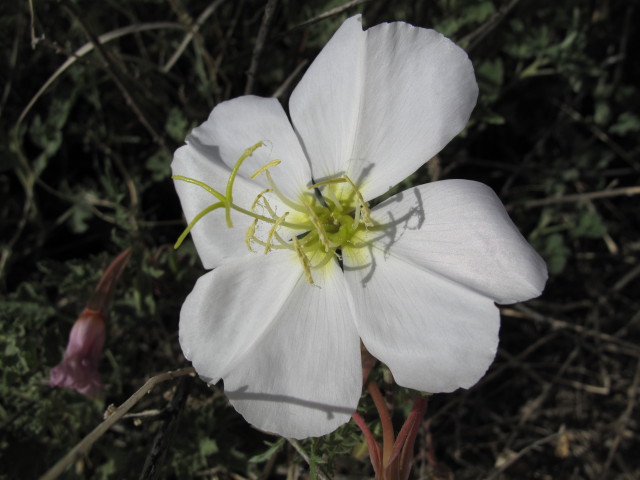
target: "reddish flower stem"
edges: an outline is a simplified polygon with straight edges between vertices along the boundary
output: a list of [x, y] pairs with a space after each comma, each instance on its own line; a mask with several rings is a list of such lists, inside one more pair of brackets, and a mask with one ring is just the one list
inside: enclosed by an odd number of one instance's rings
[[376, 478], [379, 478], [380, 473], [382, 472], [382, 468], [380, 446], [379, 446], [370, 430], [360, 415], [357, 412], [352, 415], [352, 418], [363, 434], [368, 448], [370, 460], [374, 470]]
[[415, 442], [423, 418], [428, 404], [428, 398], [420, 396], [415, 401], [412, 409], [400, 433], [399, 437], [402, 435], [406, 425], [410, 425], [407, 429], [406, 438], [402, 443], [403, 445], [399, 465], [399, 471], [398, 480], [408, 480], [411, 468], [411, 464]]
[[395, 439], [393, 427], [390, 415], [387, 407], [380, 391], [376, 383], [372, 381], [368, 383], [368, 390], [374, 402], [376, 408], [380, 417], [383, 435], [383, 450], [382, 465], [388, 465], [388, 461], [391, 455]]

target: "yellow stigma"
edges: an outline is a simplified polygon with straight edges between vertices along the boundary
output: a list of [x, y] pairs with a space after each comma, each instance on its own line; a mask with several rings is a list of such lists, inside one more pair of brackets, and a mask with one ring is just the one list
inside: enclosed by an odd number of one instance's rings
[[[357, 239], [361, 233], [369, 228], [375, 228], [369, 207], [357, 185], [346, 175], [312, 184], [306, 189], [302, 189], [299, 198], [288, 198], [275, 183], [270, 173], [272, 167], [286, 168], [280, 160], [272, 160], [256, 170], [249, 178], [254, 179], [263, 173], [270, 187], [262, 190], [248, 208], [235, 204], [233, 198], [233, 185], [242, 163], [264, 144], [259, 142], [244, 150], [231, 171], [224, 194], [201, 182], [187, 177], [177, 176], [172, 178], [197, 185], [213, 195], [217, 201], [197, 214], [191, 221], [176, 243], [176, 249], [199, 220], [209, 213], [220, 208], [224, 209], [227, 226], [232, 229], [231, 209], [253, 219], [245, 234], [245, 242], [248, 250], [255, 253], [252, 247], [254, 243], [263, 247], [265, 255], [276, 249], [288, 249], [296, 254], [308, 283], [314, 285], [312, 272], [325, 266], [333, 259], [341, 260], [342, 248], [361, 248], [367, 244]], [[289, 210], [279, 214], [274, 205], [283, 206]]]

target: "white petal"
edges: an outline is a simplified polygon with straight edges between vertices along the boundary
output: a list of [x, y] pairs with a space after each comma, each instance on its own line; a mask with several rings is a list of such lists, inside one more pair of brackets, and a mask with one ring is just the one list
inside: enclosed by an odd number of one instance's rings
[[[262, 140], [266, 145], [258, 149], [244, 162], [239, 174], [248, 179], [257, 169], [274, 160], [281, 160], [281, 164], [269, 170], [278, 187], [283, 193], [296, 199], [298, 195], [311, 181], [310, 167], [286, 114], [277, 99], [252, 96], [243, 96], [218, 104], [211, 113], [207, 121], [195, 129], [187, 138], [187, 143], [202, 151], [208, 157], [218, 157], [231, 169], [245, 150]], [[265, 188], [269, 185], [262, 174], [254, 180]]]
[[400, 22], [379, 25], [364, 32], [360, 31], [360, 17], [353, 17], [345, 22], [314, 62], [292, 95], [290, 105], [292, 119], [310, 158], [314, 179], [345, 173], [361, 185], [362, 194], [368, 199], [377, 197], [408, 176], [442, 149], [465, 125], [476, 102], [478, 91], [472, 65], [465, 52], [439, 33]]
[[181, 313], [180, 340], [185, 356], [191, 360], [198, 373], [212, 383], [223, 377], [226, 392], [234, 407], [251, 423], [261, 429], [290, 437], [301, 438], [326, 434], [348, 421], [355, 409], [361, 392], [361, 373], [359, 339], [354, 326], [344, 278], [335, 262], [330, 262], [324, 270], [313, 270], [313, 279], [320, 288], [308, 285], [299, 262], [291, 252], [278, 251], [265, 255], [238, 259], [224, 264], [200, 279], [185, 303]]
[[[180, 315], [180, 343], [185, 357], [191, 361], [199, 374], [214, 383], [224, 376], [269, 327], [273, 319], [290, 294], [300, 275], [295, 261], [274, 253], [269, 255], [255, 253], [226, 262], [200, 278], [183, 304]], [[264, 293], [268, 287], [274, 288], [269, 299], [265, 299]]]
[[389, 367], [398, 385], [428, 392], [450, 392], [460, 387], [468, 388], [479, 380], [494, 358], [498, 342], [499, 312], [492, 300], [374, 247], [370, 249], [344, 249], [343, 254], [347, 282], [355, 303], [357, 329], [366, 348]]
[[312, 165], [313, 174], [316, 181], [332, 176], [345, 173], [345, 166], [352, 153], [362, 93], [362, 77], [364, 70], [365, 34], [362, 30], [361, 17], [357, 15], [346, 20], [325, 46], [309, 68], [291, 95], [289, 106], [292, 121], [301, 138]]
[[391, 254], [451, 280], [503, 304], [527, 300], [540, 295], [547, 279], [547, 270], [545, 262], [526, 241], [511, 220], [497, 195], [487, 186], [477, 182], [462, 180], [448, 180], [431, 183], [414, 188], [397, 195], [375, 208], [374, 218], [380, 222], [394, 225], [382, 242], [387, 245]]

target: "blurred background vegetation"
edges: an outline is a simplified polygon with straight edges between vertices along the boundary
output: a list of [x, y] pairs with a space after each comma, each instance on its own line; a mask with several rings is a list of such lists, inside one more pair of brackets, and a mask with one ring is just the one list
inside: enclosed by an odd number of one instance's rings
[[[437, 29], [468, 50], [480, 84], [480, 100], [466, 131], [403, 186], [444, 178], [467, 178], [490, 184], [503, 200], [516, 224], [548, 262], [551, 275], [544, 296], [527, 304], [504, 307], [500, 351], [486, 377], [471, 390], [433, 397], [417, 444], [415, 478], [640, 479], [638, 404], [640, 381], [640, 220], [638, 201], [640, 110], [639, 3], [625, 0], [554, 0], [278, 1], [236, 0], [64, 0], [17, 0], [0, 6], [0, 479], [36, 479], [100, 422], [107, 405], [121, 403], [154, 374], [188, 365], [176, 341], [179, 305], [203, 271], [190, 240], [176, 252], [171, 246], [185, 225], [168, 171], [173, 153], [190, 129], [204, 121], [217, 102], [249, 92], [280, 98], [284, 103], [308, 64], [347, 16], [362, 12], [365, 26], [397, 20]], [[162, 478], [295, 478], [307, 476], [319, 464], [334, 477], [371, 475], [357, 429], [349, 424], [327, 438], [302, 442], [313, 468], [288, 443], [253, 430], [227, 404], [223, 394], [189, 378], [157, 386], [134, 410], [147, 415], [123, 420], [98, 441], [87, 458], [78, 460], [62, 478], [111, 479]], [[127, 247], [135, 248], [107, 323], [108, 335], [101, 371], [106, 391], [96, 400], [46, 385], [49, 369], [60, 361], [71, 326], [112, 257]], [[407, 394], [382, 381], [400, 423], [408, 408]], [[376, 427], [372, 403], [365, 397], [361, 414]]]

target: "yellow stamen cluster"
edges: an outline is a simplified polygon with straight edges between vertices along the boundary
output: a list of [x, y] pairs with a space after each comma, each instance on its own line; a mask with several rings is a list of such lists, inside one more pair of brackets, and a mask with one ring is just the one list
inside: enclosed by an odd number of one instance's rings
[[[230, 212], [232, 209], [253, 218], [253, 222], [249, 226], [245, 235], [245, 242], [249, 250], [253, 252], [252, 243], [262, 246], [265, 255], [275, 249], [289, 249], [295, 253], [303, 268], [306, 280], [313, 285], [312, 271], [322, 267], [335, 257], [341, 259], [340, 252], [344, 246], [359, 246], [355, 241], [356, 234], [366, 228], [373, 227], [369, 207], [358, 188], [347, 175], [310, 185], [297, 201], [287, 198], [276, 185], [269, 170], [281, 164], [280, 160], [273, 160], [258, 169], [251, 176], [251, 180], [264, 173], [270, 188], [264, 190], [257, 195], [249, 210], [237, 205], [233, 202], [233, 185], [241, 164], [265, 143], [259, 142], [245, 150], [233, 167], [223, 195], [209, 186], [197, 180], [181, 176], [173, 176], [174, 179], [188, 182], [201, 187], [213, 195], [218, 201], [198, 213], [189, 224], [176, 243], [175, 248], [178, 248], [195, 224], [208, 213], [224, 207], [227, 226], [233, 228]], [[279, 215], [269, 202], [268, 194], [272, 194], [289, 210]], [[256, 231], [260, 222], [268, 223], [269, 229], [265, 239], [257, 238]], [[265, 214], [257, 213], [259, 207]]]

